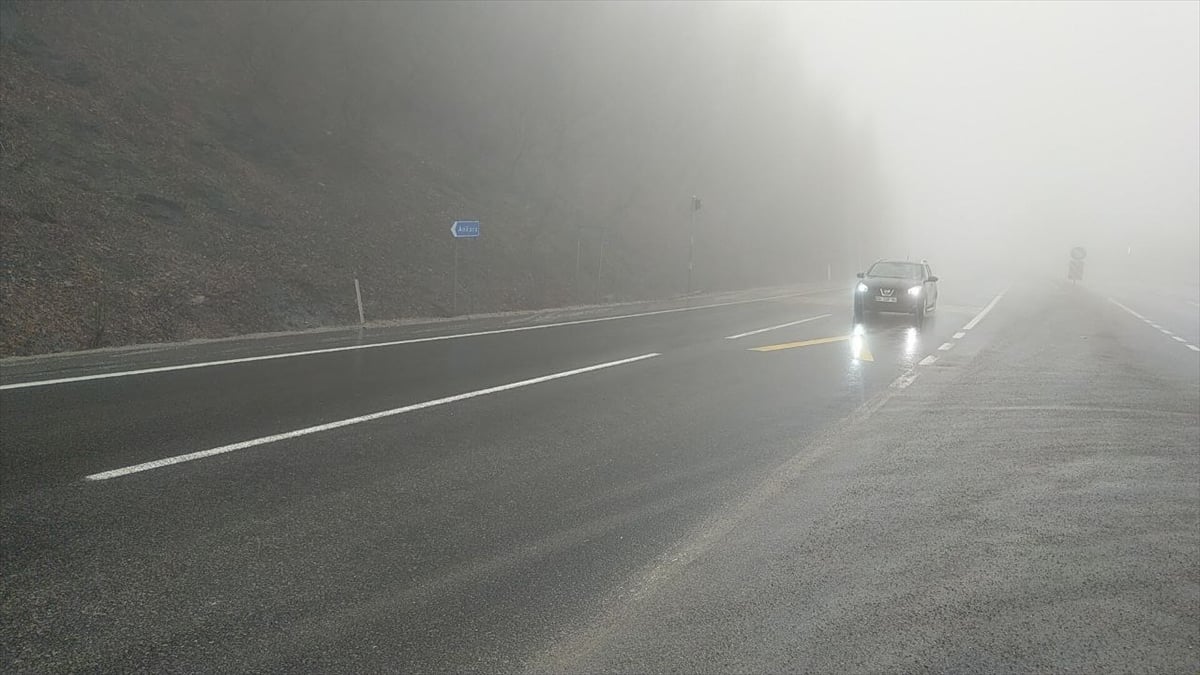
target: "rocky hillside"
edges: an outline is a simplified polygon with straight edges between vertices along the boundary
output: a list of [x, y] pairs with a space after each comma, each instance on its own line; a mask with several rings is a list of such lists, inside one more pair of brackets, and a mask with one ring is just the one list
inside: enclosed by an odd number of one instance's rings
[[778, 23], [755, 8], [732, 5], [425, 3], [29, 3], [2, 1], [0, 17], [0, 354], [12, 355], [356, 322], [353, 280], [361, 280], [368, 319], [445, 315], [451, 313], [452, 222], [466, 217], [483, 221], [484, 237], [461, 243], [462, 309], [489, 311], [669, 295], [684, 292], [691, 194], [705, 199], [696, 220], [698, 288], [733, 288], [823, 276], [826, 264], [848, 265], [851, 242], [874, 228], [878, 190], [868, 141], [847, 131], [830, 102], [810, 93]]

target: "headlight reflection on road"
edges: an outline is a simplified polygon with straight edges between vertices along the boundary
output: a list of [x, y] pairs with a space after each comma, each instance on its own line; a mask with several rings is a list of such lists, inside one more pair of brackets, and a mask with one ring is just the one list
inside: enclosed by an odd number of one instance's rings
[[862, 359], [862, 357], [865, 345], [865, 339], [863, 335], [857, 333], [852, 336], [850, 341], [852, 358], [857, 362]]
[[906, 357], [910, 358], [915, 355], [918, 345], [918, 330], [914, 327], [910, 327], [906, 329], [904, 349], [904, 353]]
[[854, 325], [850, 338], [851, 356], [855, 365], [862, 360], [864, 352], [866, 348], [865, 335], [865, 325], [860, 323]]
[[849, 391], [853, 393], [860, 404], [865, 400], [865, 385], [863, 377], [864, 368], [862, 358], [865, 347], [865, 327], [861, 324], [856, 324], [853, 329], [849, 340], [851, 357], [846, 373], [846, 381]]

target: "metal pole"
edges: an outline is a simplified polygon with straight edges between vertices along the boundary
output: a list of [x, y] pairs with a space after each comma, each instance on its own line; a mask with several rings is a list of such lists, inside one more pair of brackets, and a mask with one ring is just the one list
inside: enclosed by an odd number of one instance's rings
[[454, 250], [453, 279], [453, 309], [452, 311], [453, 315], [457, 315], [458, 275], [458, 259], [459, 253], [458, 238], [455, 238], [453, 246]]
[[693, 289], [694, 245], [695, 247], [695, 233], [696, 197], [693, 195], [691, 204], [690, 219], [689, 244], [688, 273], [687, 280], [687, 291], [690, 295]]
[[601, 295], [601, 281], [603, 258], [606, 240], [606, 233], [602, 233], [601, 238], [600, 250], [598, 264], [596, 288], [596, 299], [598, 303]]
[[577, 300], [582, 298], [582, 292], [580, 275], [581, 267], [581, 246], [582, 230], [577, 227], [577, 252], [575, 272], [575, 292]]
[[358, 312], [360, 323], [360, 325], [366, 324], [365, 321], [359, 281], [356, 277], [354, 280]]

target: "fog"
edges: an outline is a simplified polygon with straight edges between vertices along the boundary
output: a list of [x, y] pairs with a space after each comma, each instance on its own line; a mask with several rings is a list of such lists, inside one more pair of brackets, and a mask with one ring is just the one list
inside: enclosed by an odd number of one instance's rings
[[863, 121], [874, 132], [887, 191], [888, 239], [878, 254], [923, 256], [945, 267], [1013, 267], [1013, 257], [1023, 261], [1019, 268], [1062, 275], [1069, 246], [1087, 246], [1089, 274], [1108, 276], [1134, 271], [1197, 282], [1200, 214], [1200, 2], [927, 3], [811, 3], [795, 8], [806, 69], [843, 103], [845, 113]]
[[[0, 297], [10, 309], [0, 319], [0, 347], [20, 352], [341, 324], [358, 318], [348, 287], [359, 280], [367, 316], [382, 319], [526, 309], [806, 282], [845, 281], [878, 257], [927, 259], [951, 291], [971, 277], [1064, 276], [1070, 248], [1088, 249], [1086, 278], [1198, 283], [1200, 254], [1200, 3], [799, 2], [461, 2], [15, 3], [0, 3], [5, 115], [0, 130], [5, 189], [0, 198]], [[483, 236], [460, 248], [447, 234], [454, 219], [482, 220]]]

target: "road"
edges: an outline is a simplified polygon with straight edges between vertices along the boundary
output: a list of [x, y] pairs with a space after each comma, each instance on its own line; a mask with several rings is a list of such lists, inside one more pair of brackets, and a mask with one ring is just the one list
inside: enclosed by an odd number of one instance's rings
[[879, 317], [853, 335], [846, 290], [739, 294], [654, 306], [506, 317], [16, 360], [0, 366], [1, 669], [5, 671], [282, 671], [624, 672], [1109, 671], [1196, 672], [1200, 661], [1200, 312], [1193, 297], [1170, 302], [1149, 294], [1036, 281], [966, 286], [942, 280], [941, 308], [919, 330], [901, 317]]

